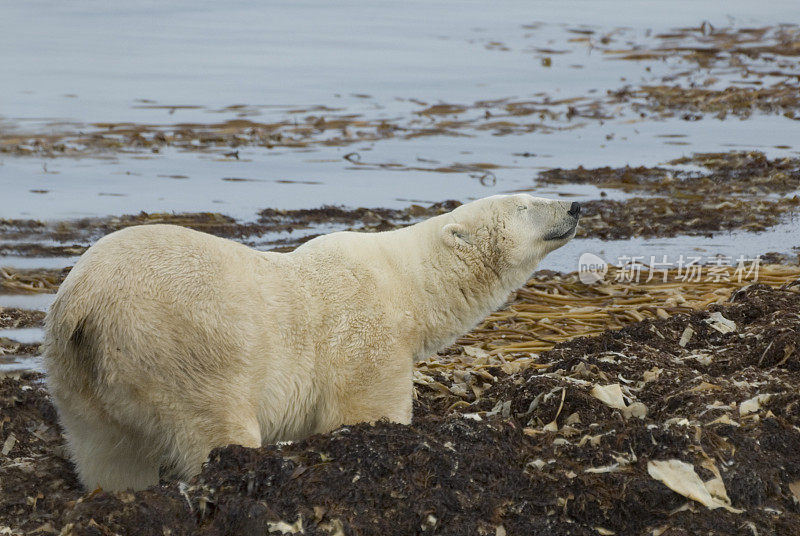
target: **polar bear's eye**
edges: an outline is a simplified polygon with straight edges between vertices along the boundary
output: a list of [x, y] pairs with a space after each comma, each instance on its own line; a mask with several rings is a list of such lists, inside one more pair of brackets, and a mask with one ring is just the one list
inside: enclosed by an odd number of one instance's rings
[[519, 205], [518, 208], [519, 211], [527, 210], [528, 208], [528, 206], [526, 205]]

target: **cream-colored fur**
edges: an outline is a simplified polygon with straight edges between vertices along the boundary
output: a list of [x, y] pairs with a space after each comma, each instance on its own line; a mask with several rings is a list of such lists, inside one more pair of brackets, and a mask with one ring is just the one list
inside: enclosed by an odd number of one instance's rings
[[524, 284], [542, 257], [571, 239], [577, 219], [567, 213], [570, 204], [515, 194], [481, 199], [408, 228], [382, 233], [339, 232], [317, 238], [287, 254], [259, 252], [238, 243], [176, 226], [150, 225], [127, 228], [102, 238], [83, 255], [62, 285], [46, 320], [45, 354], [49, 386], [57, 406], [80, 478], [87, 489], [140, 489], [158, 482], [159, 470], [183, 479], [196, 474], [212, 448], [233, 443], [253, 447], [280, 440], [294, 440], [346, 424], [385, 418], [409, 424], [412, 414], [412, 369], [414, 360], [427, 357], [449, 344], [503, 304], [509, 293]]

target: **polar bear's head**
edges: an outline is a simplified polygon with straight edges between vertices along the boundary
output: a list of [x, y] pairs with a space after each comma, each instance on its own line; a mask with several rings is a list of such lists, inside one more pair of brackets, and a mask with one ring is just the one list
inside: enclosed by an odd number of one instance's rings
[[575, 234], [580, 212], [580, 204], [535, 197], [525, 194], [491, 196], [462, 205], [447, 215], [446, 223], [441, 230], [442, 237], [446, 245], [464, 260], [480, 263], [500, 273], [519, 272], [527, 276], [534, 271], [540, 260], [550, 252], [567, 243]]

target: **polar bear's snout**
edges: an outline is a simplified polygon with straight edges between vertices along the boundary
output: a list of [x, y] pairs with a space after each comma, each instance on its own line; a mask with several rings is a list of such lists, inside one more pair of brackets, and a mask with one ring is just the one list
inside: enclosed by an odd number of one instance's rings
[[557, 215], [555, 224], [544, 237], [544, 241], [565, 241], [570, 239], [574, 236], [580, 216], [581, 210], [581, 205], [577, 202], [573, 202], [567, 206], [567, 202], [558, 202], [558, 204], [564, 206], [566, 213], [559, 217]]

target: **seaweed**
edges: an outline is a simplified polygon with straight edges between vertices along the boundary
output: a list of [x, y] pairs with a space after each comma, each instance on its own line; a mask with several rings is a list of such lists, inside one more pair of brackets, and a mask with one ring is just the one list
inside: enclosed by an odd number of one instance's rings
[[534, 365], [508, 375], [496, 367], [486, 369], [481, 396], [452, 407], [442, 405], [438, 388], [418, 384], [414, 421], [410, 426], [382, 422], [349, 426], [301, 441], [250, 449], [233, 445], [213, 451], [201, 474], [186, 483], [165, 482], [141, 492], [80, 491], [64, 452], [53, 407], [36, 374], [0, 380], [3, 455], [0, 459], [0, 528], [12, 534], [35, 531], [81, 534], [367, 534], [372, 533], [507, 534], [793, 534], [800, 530], [797, 489], [800, 478], [798, 382], [800, 371], [800, 295], [791, 283], [780, 288], [753, 284], [702, 310], [640, 321], [593, 337], [576, 337], [540, 354]]

